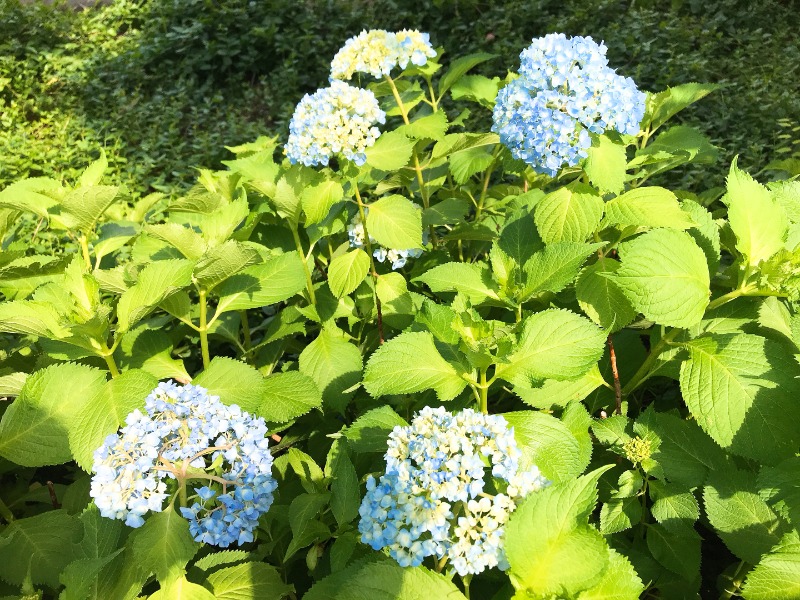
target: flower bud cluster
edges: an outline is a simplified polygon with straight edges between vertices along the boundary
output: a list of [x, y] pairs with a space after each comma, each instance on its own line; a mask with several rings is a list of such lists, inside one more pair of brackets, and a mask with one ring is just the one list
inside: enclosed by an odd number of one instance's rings
[[590, 133], [601, 134], [608, 129], [631, 135], [637, 134], [645, 109], [645, 94], [639, 91], [632, 79], [621, 76], [608, 66], [605, 45], [595, 43], [589, 36], [568, 38], [563, 34], [551, 34], [537, 39], [521, 53], [520, 76], [499, 92], [494, 110], [492, 130], [499, 134], [502, 142], [511, 150], [513, 156], [529, 164], [538, 172], [554, 176], [563, 165], [573, 166], [587, 156], [587, 150], [591, 145]]
[[215, 396], [209, 396], [204, 388], [190, 385], [180, 386], [170, 381], [160, 384], [145, 400], [145, 414], [137, 409], [128, 415], [125, 425], [118, 434], [109, 435], [94, 455], [93, 475], [90, 493], [104, 517], [124, 520], [129, 526], [140, 527], [147, 511], [161, 512], [167, 495], [168, 483], [172, 480], [179, 486], [190, 480], [201, 480], [208, 485], [193, 488], [197, 499], [191, 506], [181, 508], [182, 515], [190, 521], [190, 530], [195, 540], [224, 547], [252, 541], [259, 517], [269, 509], [277, 485], [271, 474], [272, 458], [268, 448], [267, 428], [263, 419], [253, 417], [235, 405], [226, 406]]
[[413, 420], [409, 427], [395, 427], [389, 437], [385, 473], [377, 481], [370, 476], [367, 483], [367, 493], [360, 507], [359, 529], [362, 541], [377, 550], [384, 547], [401, 566], [419, 566], [426, 557], [447, 558], [455, 571], [461, 575], [476, 574], [495, 566], [504, 569], [508, 567], [503, 548], [504, 528], [519, 499], [550, 484], [535, 467], [522, 471], [519, 465], [520, 453], [508, 422], [501, 415], [487, 415], [467, 409], [453, 415], [442, 408], [425, 407]]
[[387, 77], [395, 66], [405, 69], [409, 63], [418, 66], [424, 66], [428, 59], [437, 56], [429, 41], [429, 35], [415, 30], [404, 30], [394, 33], [381, 30], [370, 30], [348, 39], [335, 56], [331, 64], [330, 80], [350, 80], [355, 73], [365, 73], [377, 78]]
[[314, 93], [305, 95], [297, 106], [290, 122], [290, 134], [284, 151], [292, 163], [301, 163], [307, 166], [327, 165], [333, 155], [340, 154], [360, 166], [366, 162], [365, 150], [374, 144], [381, 133], [375, 124], [385, 122], [385, 113], [381, 110], [374, 94], [370, 91], [351, 86], [341, 81], [332, 81], [330, 87], [321, 89]]
[[[393, 270], [397, 270], [403, 268], [406, 264], [409, 258], [417, 258], [422, 255], [423, 250], [419, 248], [411, 249], [387, 249], [377, 245], [377, 241], [370, 235], [370, 243], [373, 249], [373, 257], [383, 264], [388, 260], [391, 264]], [[356, 214], [348, 225], [347, 229], [351, 247], [362, 248], [366, 245], [365, 238], [364, 226], [359, 214]], [[423, 230], [422, 243], [428, 244], [428, 232]], [[368, 214], [369, 209], [365, 208], [365, 214]]]

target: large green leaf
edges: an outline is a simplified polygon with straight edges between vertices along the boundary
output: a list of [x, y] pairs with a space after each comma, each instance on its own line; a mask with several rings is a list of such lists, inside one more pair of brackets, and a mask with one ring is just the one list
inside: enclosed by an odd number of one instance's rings
[[603, 244], [591, 244], [572, 242], [559, 242], [547, 245], [544, 250], [536, 252], [524, 265], [525, 279], [521, 299], [525, 300], [534, 295], [544, 292], [557, 293], [571, 283], [578, 275], [580, 269], [587, 257], [596, 251]]
[[206, 249], [206, 244], [201, 235], [191, 228], [175, 222], [161, 224], [145, 225], [144, 232], [148, 235], [164, 241], [168, 243], [177, 249], [187, 258], [191, 260], [197, 260], [202, 256]]
[[497, 56], [496, 54], [482, 53], [476, 53], [460, 57], [455, 59], [439, 81], [438, 89], [440, 97], [472, 68]]
[[71, 229], [79, 229], [85, 232], [91, 231], [104, 212], [118, 199], [119, 188], [112, 186], [97, 186], [80, 187], [72, 191], [61, 201], [62, 213], [61, 218], [65, 226]]
[[395, 171], [400, 169], [408, 163], [412, 153], [415, 141], [398, 131], [390, 131], [381, 135], [376, 141], [374, 145], [365, 150], [367, 165], [383, 171]]
[[506, 527], [505, 551], [510, 565], [509, 575], [515, 587], [534, 596], [568, 595], [572, 596], [599, 582], [609, 562], [608, 548], [601, 534], [588, 525], [588, 517], [594, 509], [597, 497], [597, 482], [600, 476], [609, 466], [567, 483], [556, 484], [528, 496], [512, 514]]
[[682, 210], [674, 193], [662, 187], [641, 187], [625, 193], [606, 203], [604, 225], [617, 225], [621, 227], [663, 227], [682, 230], [692, 227], [694, 223], [688, 214]]
[[521, 381], [523, 385], [531, 380], [556, 379], [576, 379], [588, 371], [599, 359], [603, 353], [606, 337], [602, 330], [583, 317], [562, 309], [550, 309], [530, 316], [525, 321], [519, 341], [505, 362], [498, 365], [495, 375], [513, 383]]
[[279, 600], [293, 590], [293, 586], [285, 584], [276, 568], [263, 562], [244, 562], [244, 563], [220, 569], [208, 575], [207, 586], [214, 594], [215, 600]]
[[328, 284], [332, 292], [336, 297], [340, 298], [353, 292], [361, 283], [368, 274], [370, 266], [370, 260], [368, 255], [361, 249], [355, 249], [333, 259], [330, 264], [328, 270]]
[[321, 392], [325, 406], [343, 413], [351, 394], [344, 393], [360, 381], [363, 367], [363, 359], [357, 346], [347, 341], [339, 331], [323, 329], [315, 340], [305, 347], [299, 357], [300, 372], [310, 377]]
[[359, 478], [349, 454], [347, 439], [336, 439], [332, 445], [328, 455], [325, 470], [326, 477], [332, 478], [331, 487], [331, 498], [330, 502], [331, 510], [338, 525], [342, 527], [357, 517], [361, 500], [360, 493]]
[[260, 406], [255, 412], [269, 421], [275, 423], [287, 422], [307, 413], [315, 408], [320, 408], [323, 400], [320, 390], [312, 379], [308, 376], [296, 371], [291, 371], [282, 373], [275, 373], [264, 379], [261, 388], [262, 399]]
[[385, 452], [387, 448], [387, 436], [397, 426], [405, 427], [409, 424], [389, 406], [383, 406], [367, 411], [343, 431], [351, 447], [357, 452]]
[[422, 248], [422, 234], [421, 211], [413, 202], [400, 195], [392, 195], [380, 199], [369, 205], [369, 211], [367, 215], [367, 226], [370, 236], [383, 246], [390, 249], [411, 249]]
[[16, 301], [0, 303], [0, 331], [19, 334], [55, 339], [66, 337], [69, 333], [68, 329], [61, 324], [61, 318], [58, 312], [51, 304], [29, 300], [16, 300]]
[[137, 283], [121, 295], [117, 308], [118, 330], [123, 332], [128, 330], [137, 322], [146, 316], [168, 297], [191, 284], [193, 263], [185, 258], [152, 262], [138, 273]]
[[769, 258], [784, 246], [788, 229], [788, 219], [782, 207], [772, 196], [768, 189], [757, 182], [745, 172], [738, 169], [736, 158], [732, 163], [727, 182], [728, 194], [722, 199], [728, 206], [728, 219], [732, 230], [736, 237], [736, 249], [747, 259], [747, 264], [754, 266]]
[[219, 396], [220, 400], [227, 405], [236, 404], [246, 411], [253, 413], [258, 413], [261, 407], [263, 399], [264, 378], [257, 369], [241, 361], [226, 357], [219, 356], [214, 358], [205, 370], [193, 380], [193, 384], [206, 388], [210, 394]]
[[583, 242], [595, 231], [600, 223], [604, 210], [604, 204], [602, 198], [588, 186], [573, 188], [564, 187], [560, 188], [541, 199], [534, 208], [534, 219], [541, 238], [548, 244], [561, 241], [578, 242]]
[[159, 582], [164, 583], [171, 581], [182, 574], [186, 565], [200, 549], [200, 544], [194, 541], [189, 530], [189, 523], [174, 510], [173, 506], [168, 506], [164, 511], [151, 515], [136, 533], [132, 542], [137, 558], [145, 569], [155, 573]]
[[774, 548], [770, 553], [764, 556], [755, 568], [748, 574], [742, 593], [744, 600], [782, 600], [800, 597], [800, 540], [796, 531], [785, 536], [779, 545]]
[[699, 535], [692, 527], [685, 525], [666, 526], [656, 523], [648, 525], [647, 532], [647, 545], [654, 558], [670, 571], [679, 575], [685, 580], [692, 581], [697, 575], [699, 571], [701, 558], [701, 539]]
[[364, 386], [371, 395], [377, 397], [389, 394], [408, 394], [434, 388], [440, 400], [452, 400], [463, 390], [467, 383], [464, 377], [467, 373], [444, 359], [436, 348], [433, 336], [428, 332], [405, 332], [382, 345], [370, 358], [364, 374]]
[[621, 246], [619, 250], [622, 261], [622, 265], [613, 277], [627, 296], [634, 308], [656, 323], [685, 328], [697, 324], [702, 318], [709, 301], [710, 280], [707, 262], [704, 253], [687, 233], [669, 229], [656, 229], [644, 234]]
[[304, 288], [306, 283], [303, 265], [297, 254], [292, 252], [274, 257], [262, 264], [253, 265], [230, 277], [216, 288], [215, 292], [219, 297], [217, 313], [228, 311], [256, 308], [287, 300]]
[[476, 264], [456, 262], [450, 262], [436, 266], [414, 279], [427, 285], [434, 293], [441, 292], [460, 292], [468, 297], [473, 304], [477, 304], [489, 299], [499, 299], [495, 284], [492, 280], [488, 270]]
[[584, 467], [580, 459], [578, 442], [564, 423], [549, 414], [533, 411], [518, 411], [502, 415], [513, 428], [516, 441], [522, 453], [520, 460], [520, 469], [526, 470], [532, 465], [536, 465], [547, 479], [557, 482], [568, 480], [580, 474]]
[[755, 564], [779, 542], [782, 536], [789, 529], [760, 497], [753, 477], [745, 472], [728, 469], [709, 476], [709, 483], [705, 486], [703, 496], [705, 511], [711, 524], [730, 550], [741, 559], [751, 564]]
[[588, 155], [584, 164], [584, 171], [588, 176], [591, 183], [603, 193], [619, 193], [624, 187], [627, 161], [625, 147], [621, 144], [613, 142], [606, 135], [599, 135], [593, 141], [591, 147], [587, 149]]
[[332, 180], [325, 180], [318, 184], [305, 188], [302, 193], [301, 198], [301, 204], [306, 216], [306, 226], [321, 222], [326, 218], [333, 205], [342, 200], [344, 196], [344, 190], [339, 182]]
[[727, 334], [700, 338], [688, 343], [689, 359], [682, 364], [680, 375], [681, 390], [688, 407], [700, 426], [719, 444], [733, 453], [772, 464], [794, 454], [800, 446], [800, 433], [795, 425], [800, 419], [800, 405], [794, 399], [800, 395], [800, 371], [797, 364], [780, 343], [757, 336], [744, 334]]
[[99, 448], [108, 435], [116, 432], [130, 412], [137, 408], [143, 408], [147, 395], [157, 386], [158, 380], [153, 376], [141, 370], [129, 370], [105, 384], [100, 392], [88, 402], [76, 413], [73, 426], [69, 432], [69, 446], [78, 465], [86, 471], [90, 471], [92, 464], [94, 451]]
[[260, 256], [258, 251], [254, 246], [241, 243], [234, 240], [227, 240], [220, 245], [212, 248], [205, 253], [196, 263], [193, 272], [194, 278], [199, 286], [207, 291], [211, 290], [216, 286], [230, 277], [240, 272], [245, 268], [260, 261]]
[[612, 277], [604, 276], [605, 273], [614, 274], [619, 270], [621, 263], [610, 258], [600, 258], [593, 264], [583, 269], [578, 278], [575, 285], [576, 296], [581, 308], [592, 321], [611, 332], [618, 331], [630, 323], [636, 317], [636, 312], [625, 294]]
[[59, 574], [65, 566], [75, 558], [75, 547], [80, 540], [83, 529], [78, 519], [62, 510], [51, 510], [35, 516], [14, 521], [7, 526], [0, 535], [0, 578], [16, 586], [21, 586], [29, 573], [33, 584], [50, 586], [55, 589], [59, 586]]
[[609, 563], [600, 580], [591, 587], [578, 595], [577, 600], [637, 600], [645, 587], [628, 559], [609, 547]]
[[648, 98], [647, 116], [645, 118], [645, 122], [649, 121], [650, 129], [656, 129], [676, 114], [691, 104], [701, 99], [718, 88], [717, 84], [691, 82], [668, 88]]
[[60, 464], [71, 460], [69, 434], [77, 424], [78, 416], [84, 408], [102, 389], [106, 379], [105, 372], [83, 365], [71, 363], [63, 363], [40, 370], [29, 376], [19, 396], [4, 413], [0, 426], [0, 455], [15, 463], [25, 466], [39, 466]]

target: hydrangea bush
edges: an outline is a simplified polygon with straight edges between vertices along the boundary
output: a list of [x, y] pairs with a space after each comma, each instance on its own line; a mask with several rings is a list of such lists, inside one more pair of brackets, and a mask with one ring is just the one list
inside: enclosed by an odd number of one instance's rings
[[[221, 170], [200, 169], [197, 185], [182, 197], [136, 196], [103, 183], [106, 155], [92, 162], [75, 182], [31, 177], [0, 190], [0, 397], [0, 478], [0, 596], [79, 598], [398, 599], [411, 598], [744, 598], [750, 600], [797, 598], [800, 567], [798, 464], [800, 405], [800, 185], [795, 181], [759, 182], [733, 162], [727, 180], [697, 190], [677, 189], [674, 168], [702, 168], [716, 160], [717, 150], [700, 132], [669, 120], [715, 88], [695, 82], [651, 94], [608, 64], [604, 46], [587, 37], [545, 36], [521, 51], [520, 65], [497, 65], [494, 79], [470, 73], [493, 56], [479, 53], [446, 61], [424, 32], [375, 30], [350, 38], [333, 58], [328, 85], [299, 101], [287, 140], [263, 137], [235, 148]], [[54, 255], [36, 255], [18, 217], [27, 212], [61, 244]], [[493, 131], [470, 131], [470, 113], [491, 110]]]

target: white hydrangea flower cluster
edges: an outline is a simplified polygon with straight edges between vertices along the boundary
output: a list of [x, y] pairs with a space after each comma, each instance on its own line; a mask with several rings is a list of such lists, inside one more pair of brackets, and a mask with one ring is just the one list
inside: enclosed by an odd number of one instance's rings
[[366, 162], [365, 150], [374, 144], [381, 132], [374, 124], [385, 123], [385, 112], [380, 109], [377, 99], [371, 91], [351, 86], [342, 81], [332, 81], [330, 87], [306, 95], [297, 106], [290, 122], [290, 134], [284, 151], [292, 163], [301, 163], [307, 166], [327, 165], [333, 155], [340, 154], [360, 166]]
[[377, 482], [372, 476], [367, 480], [367, 493], [361, 505], [359, 528], [364, 542], [376, 550], [383, 548], [402, 566], [418, 566], [428, 556], [447, 558], [458, 575], [476, 574], [493, 567], [508, 568], [503, 548], [504, 526], [521, 498], [550, 484], [535, 466], [526, 471], [519, 469], [520, 452], [508, 423], [501, 415], [487, 415], [468, 409], [452, 414], [443, 408], [426, 407], [405, 427], [395, 427], [389, 437], [385, 473]]
[[[370, 243], [373, 249], [373, 257], [383, 264], [387, 260], [391, 263], [393, 271], [403, 268], [406, 264], [409, 258], [417, 258], [422, 255], [423, 250], [419, 248], [413, 249], [387, 249], [377, 245], [377, 241], [370, 235]], [[348, 225], [347, 229], [351, 247], [362, 248], [366, 245], [365, 238], [364, 227], [360, 215], [357, 213]], [[424, 245], [428, 243], [428, 231], [423, 231], [422, 241]], [[369, 209], [365, 207], [365, 214], [368, 214]]]
[[365, 73], [377, 78], [388, 76], [394, 67], [399, 66], [404, 70], [410, 63], [417, 66], [423, 66], [429, 58], [435, 57], [436, 53], [429, 41], [429, 34], [413, 30], [404, 30], [394, 33], [381, 30], [363, 31], [358, 35], [347, 40], [344, 45], [336, 54], [331, 64], [330, 80], [350, 80], [355, 73]]
[[259, 517], [270, 508], [277, 484], [271, 474], [272, 457], [268, 447], [267, 428], [263, 419], [253, 417], [236, 405], [225, 406], [216, 396], [209, 396], [204, 388], [190, 385], [180, 386], [170, 381], [160, 384], [145, 400], [145, 414], [137, 409], [128, 415], [125, 425], [118, 434], [109, 435], [101, 447], [95, 451], [90, 494], [104, 517], [123, 520], [131, 527], [142, 526], [147, 511], [160, 512], [167, 497], [167, 481], [200, 479], [209, 484], [193, 489], [198, 500], [191, 507], [181, 507], [181, 512], [190, 522], [190, 530], [195, 540], [223, 547], [253, 541]]

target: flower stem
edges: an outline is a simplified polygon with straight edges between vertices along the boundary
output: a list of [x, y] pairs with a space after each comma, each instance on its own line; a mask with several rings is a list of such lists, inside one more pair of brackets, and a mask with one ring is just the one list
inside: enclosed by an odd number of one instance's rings
[[480, 383], [479, 388], [480, 392], [480, 411], [484, 414], [488, 414], [488, 390], [489, 384], [487, 384], [486, 372], [483, 368], [480, 372]]
[[635, 389], [651, 376], [651, 369], [658, 357], [682, 329], [675, 328], [663, 335], [655, 347], [651, 349], [650, 353], [644, 362], [634, 375], [630, 381], [626, 384], [622, 390], [622, 395], [626, 395]]
[[208, 368], [210, 361], [210, 357], [208, 343], [207, 307], [206, 289], [199, 289], [200, 319], [200, 325], [198, 329], [200, 338], [202, 359], [204, 369]]
[[240, 318], [244, 341], [244, 349], [249, 352], [251, 350], [252, 346], [251, 334], [246, 310], [240, 310]]
[[113, 356], [113, 351], [106, 347], [103, 356], [106, 363], [113, 379], [120, 375], [117, 365]]
[[86, 267], [88, 271], [92, 271], [92, 264], [88, 244], [88, 239], [85, 233], [79, 236], [79, 241], [81, 248], [82, 254]]
[[379, 343], [383, 345], [384, 341], [382, 311], [381, 304], [377, 292], [377, 287], [378, 275], [376, 270], [370, 237], [368, 232], [365, 207], [359, 191], [357, 182], [353, 179], [352, 184], [364, 233], [364, 240], [370, 262], [370, 269], [373, 280], [373, 293], [376, 309], [376, 314], [379, 337]]
[[614, 381], [615, 401], [615, 412], [618, 416], [622, 414], [621, 405], [622, 394], [615, 350], [611, 335], [608, 335], [607, 342], [609, 348], [610, 362]]
[[470, 600], [470, 586], [472, 578], [472, 574], [469, 574], [462, 577], [462, 581], [464, 588], [464, 596], [469, 600]]
[[12, 512], [0, 497], [0, 516], [8, 523], [14, 522], [15, 518]]
[[316, 301], [312, 278], [298, 232], [297, 227], [291, 227], [291, 229], [297, 252], [303, 265], [306, 278], [306, 283], [310, 301], [312, 305], [316, 306]]

